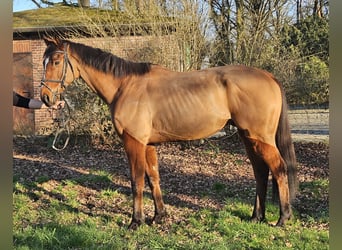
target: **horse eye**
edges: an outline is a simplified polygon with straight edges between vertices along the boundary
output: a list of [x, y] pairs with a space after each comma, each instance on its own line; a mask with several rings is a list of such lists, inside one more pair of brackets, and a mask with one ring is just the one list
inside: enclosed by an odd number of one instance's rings
[[60, 61], [55, 61], [54, 64], [56, 66], [60, 64]]

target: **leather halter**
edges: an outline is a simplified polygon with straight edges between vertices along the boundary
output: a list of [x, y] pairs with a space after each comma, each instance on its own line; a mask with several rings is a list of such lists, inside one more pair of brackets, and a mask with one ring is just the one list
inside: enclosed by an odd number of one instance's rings
[[[65, 42], [64, 45], [64, 50], [57, 50], [53, 52], [44, 59], [44, 62], [43, 77], [41, 80], [41, 87], [43, 86], [47, 88], [53, 95], [54, 97], [58, 95], [58, 92], [55, 91], [50, 88], [46, 83], [46, 82], [50, 82], [59, 83], [61, 88], [65, 89], [65, 80], [67, 71], [67, 67], [69, 66], [73, 74], [74, 78], [75, 79], [73, 67], [68, 58], [67, 48], [67, 44]], [[48, 58], [55, 53], [60, 53], [64, 54], [63, 69], [61, 79], [58, 80], [54, 79], [46, 79], [46, 72], [47, 62], [45, 62], [46, 58]]]

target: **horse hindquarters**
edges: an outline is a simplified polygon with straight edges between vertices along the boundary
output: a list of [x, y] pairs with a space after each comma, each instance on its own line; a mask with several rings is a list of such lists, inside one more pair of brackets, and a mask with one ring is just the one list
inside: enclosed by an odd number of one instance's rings
[[131, 185], [133, 197], [133, 209], [132, 220], [129, 229], [136, 229], [140, 225], [144, 223], [143, 200], [143, 192], [145, 181], [144, 183], [145, 172], [147, 175], [148, 179], [155, 205], [155, 216], [153, 220], [160, 221], [162, 216], [166, 214], [160, 188], [159, 181], [159, 175], [156, 152], [154, 147], [145, 145], [139, 142], [125, 132], [124, 132], [122, 137], [130, 168], [131, 180]]
[[287, 105], [284, 92], [281, 88], [282, 107], [277, 128], [275, 137], [276, 143], [264, 141], [247, 136], [243, 131], [240, 131], [240, 135], [243, 139], [249, 156], [251, 160], [257, 184], [257, 191], [254, 210], [252, 218], [254, 220], [264, 220], [265, 216], [265, 204], [268, 174], [267, 167], [271, 171], [274, 181], [278, 188], [280, 211], [280, 217], [277, 223], [278, 227], [282, 225], [291, 217], [291, 210], [290, 201], [295, 198], [296, 189], [298, 184], [295, 154], [292, 142], [287, 113]]

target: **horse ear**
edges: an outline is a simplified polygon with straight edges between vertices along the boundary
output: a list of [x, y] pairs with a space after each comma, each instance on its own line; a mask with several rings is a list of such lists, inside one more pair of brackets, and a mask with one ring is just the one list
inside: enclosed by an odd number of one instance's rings
[[61, 44], [61, 40], [60, 39], [56, 37], [44, 36], [43, 38], [45, 43], [47, 46], [51, 45], [55, 45], [57, 47]]

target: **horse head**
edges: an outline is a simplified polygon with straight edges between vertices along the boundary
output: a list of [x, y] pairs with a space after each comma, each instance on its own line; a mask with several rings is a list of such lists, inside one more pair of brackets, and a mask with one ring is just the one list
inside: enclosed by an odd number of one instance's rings
[[67, 41], [56, 38], [50, 38], [44, 37], [44, 40], [47, 46], [43, 58], [43, 76], [41, 80], [41, 88], [40, 92], [41, 100], [48, 106], [52, 106], [59, 99], [61, 95], [64, 91], [66, 87], [74, 81], [78, 76], [75, 75], [74, 68], [70, 60], [69, 53], [69, 44]]

